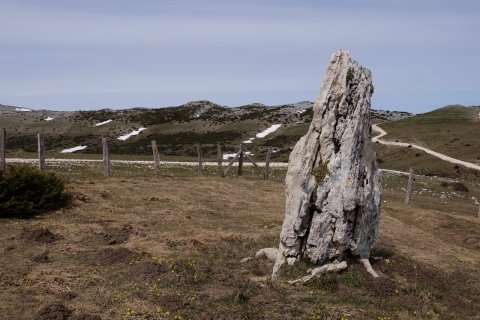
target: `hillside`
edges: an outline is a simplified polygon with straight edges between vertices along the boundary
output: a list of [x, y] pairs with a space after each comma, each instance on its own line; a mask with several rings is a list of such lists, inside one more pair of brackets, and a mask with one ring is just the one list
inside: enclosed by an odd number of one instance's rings
[[[25, 156], [32, 157], [37, 148], [36, 133], [41, 132], [46, 135], [47, 157], [88, 158], [97, 158], [101, 151], [101, 137], [108, 137], [112, 159], [151, 159], [150, 141], [156, 139], [163, 159], [180, 160], [192, 160], [196, 155], [196, 143], [202, 144], [205, 157], [213, 160], [216, 156], [216, 144], [221, 143], [224, 154], [235, 152], [243, 141], [258, 162], [265, 159], [267, 147], [273, 147], [272, 161], [287, 161], [291, 149], [299, 138], [305, 133], [311, 120], [313, 103], [308, 101], [276, 106], [253, 104], [232, 108], [205, 101], [194, 101], [180, 106], [160, 108], [135, 108], [120, 110], [107, 109], [88, 111], [64, 111], [32, 110], [20, 107], [0, 105], [0, 126], [7, 129], [7, 150], [10, 156]], [[448, 106], [423, 114], [413, 115], [405, 112], [372, 110], [372, 123], [376, 123], [389, 133], [381, 139], [418, 144], [462, 160], [480, 164], [480, 107]], [[416, 173], [466, 179], [478, 179], [479, 175], [477, 171], [448, 163], [418, 150], [402, 147], [387, 147], [375, 143], [374, 147], [378, 154], [381, 168], [406, 171], [413, 166]], [[85, 150], [59, 154], [61, 150], [85, 145]], [[274, 126], [279, 128], [260, 138], [255, 135]], [[130, 133], [136, 129], [139, 135], [132, 135], [125, 140], [117, 139], [122, 135]]]
[[397, 121], [383, 122], [379, 125], [389, 133], [382, 139], [418, 144], [449, 156], [474, 163], [480, 164], [480, 106], [465, 107], [465, 106], [453, 105], [455, 106], [448, 106], [426, 113], [417, 115]]
[[[247, 141], [248, 149], [258, 157], [264, 157], [267, 147], [274, 147], [274, 159], [281, 161], [287, 160], [290, 149], [305, 132], [311, 121], [313, 102], [305, 102], [274, 106], [267, 106], [260, 104], [253, 104], [232, 108], [218, 105], [208, 101], [195, 101], [180, 106], [161, 108], [136, 108], [121, 110], [104, 109], [93, 111], [59, 112], [61, 111], [33, 110], [9, 106], [0, 106], [0, 127], [6, 128], [8, 132], [7, 149], [11, 152], [17, 150], [32, 152], [36, 150], [36, 133], [40, 132], [45, 134], [47, 151], [54, 153], [77, 146], [87, 146], [81, 153], [101, 153], [101, 137], [109, 138], [111, 152], [115, 154], [150, 155], [150, 141], [156, 139], [162, 155], [181, 156], [196, 156], [195, 144], [203, 144], [205, 157], [215, 156], [217, 143], [221, 143], [224, 151], [229, 152], [236, 150], [242, 141]], [[373, 110], [373, 122], [403, 119], [412, 115], [404, 112]], [[280, 125], [278, 129], [262, 138], [257, 138], [256, 134], [273, 126]], [[137, 135], [133, 135], [125, 140], [117, 140], [121, 136], [142, 128], [146, 128]]]

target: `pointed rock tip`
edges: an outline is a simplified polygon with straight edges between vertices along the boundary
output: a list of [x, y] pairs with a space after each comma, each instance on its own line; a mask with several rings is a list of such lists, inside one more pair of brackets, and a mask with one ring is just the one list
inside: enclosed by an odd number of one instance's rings
[[332, 56], [345, 56], [349, 58], [351, 55], [350, 51], [343, 49], [337, 49], [333, 54]]

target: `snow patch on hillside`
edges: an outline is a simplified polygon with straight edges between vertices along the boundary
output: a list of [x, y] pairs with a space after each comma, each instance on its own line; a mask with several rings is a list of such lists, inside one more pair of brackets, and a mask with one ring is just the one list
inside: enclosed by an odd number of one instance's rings
[[281, 124], [275, 124], [261, 132], [256, 134], [256, 137], [259, 138], [263, 138], [270, 134], [274, 132], [279, 128], [280, 128]]
[[87, 146], [76, 146], [76, 147], [65, 149], [60, 152], [63, 153], [71, 153], [77, 151], [83, 150], [87, 148]]
[[143, 127], [128, 133], [120, 136], [116, 139], [124, 141], [135, 135], [137, 135], [144, 130], [148, 129]]
[[25, 108], [15, 108], [15, 111], [22, 112], [31, 112], [32, 110]]
[[[223, 156], [223, 160], [231, 160], [238, 154], [236, 153], [225, 153], [221, 156]], [[253, 156], [254, 154], [249, 151], [246, 151], [245, 154]]]
[[109, 123], [113, 121], [114, 120], [111, 119], [101, 122], [95, 124], [96, 128], [98, 126], [101, 126]]
[[51, 117], [48, 117], [43, 120], [47, 121], [51, 121], [55, 118]]

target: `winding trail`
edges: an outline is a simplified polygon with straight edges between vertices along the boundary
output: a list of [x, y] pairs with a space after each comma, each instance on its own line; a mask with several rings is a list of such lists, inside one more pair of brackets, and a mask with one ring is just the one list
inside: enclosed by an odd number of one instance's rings
[[457, 164], [473, 169], [480, 171], [480, 166], [472, 163], [453, 158], [441, 153], [436, 152], [430, 149], [424, 147], [409, 143], [380, 140], [381, 137], [386, 136], [387, 132], [374, 123], [372, 126], [373, 131], [379, 132], [379, 135], [372, 138], [372, 142], [376, 143], [377, 142], [381, 144], [387, 145], [407, 147], [411, 146], [413, 148], [421, 150], [438, 158], [446, 161], [452, 163]]

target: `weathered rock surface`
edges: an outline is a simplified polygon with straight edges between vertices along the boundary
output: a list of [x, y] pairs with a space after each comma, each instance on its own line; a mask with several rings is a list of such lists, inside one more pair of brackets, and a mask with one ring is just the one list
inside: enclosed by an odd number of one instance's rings
[[278, 254], [279, 250], [276, 248], [262, 248], [264, 249], [260, 249], [255, 255], [255, 258], [260, 259], [265, 258], [274, 262], [275, 262], [278, 256]]
[[285, 262], [292, 264], [303, 255], [312, 261], [319, 264], [342, 260], [347, 253], [359, 258], [368, 258], [373, 244], [378, 234], [381, 186], [374, 153], [371, 147], [370, 102], [373, 89], [370, 71], [351, 59], [348, 51], [339, 50], [332, 55], [319, 94], [315, 103], [313, 119], [307, 134], [298, 141], [290, 156], [286, 182], [286, 211], [280, 238], [279, 252], [273, 271], [274, 276]]

